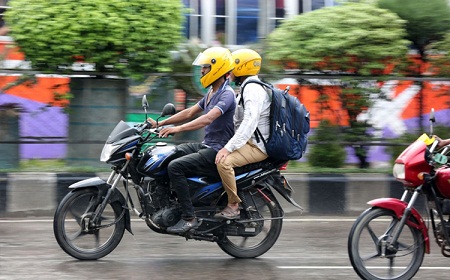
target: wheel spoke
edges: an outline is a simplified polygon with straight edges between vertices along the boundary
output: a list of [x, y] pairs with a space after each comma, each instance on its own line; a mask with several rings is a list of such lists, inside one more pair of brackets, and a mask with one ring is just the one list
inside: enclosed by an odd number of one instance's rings
[[74, 241], [75, 240], [82, 235], [82, 231], [80, 228], [79, 230], [70, 236], [68, 236], [68, 240], [70, 241]]
[[360, 258], [362, 259], [360, 260], [367, 261], [373, 259], [378, 258], [380, 257], [380, 253], [379, 252], [375, 252], [371, 254]]
[[388, 273], [390, 277], [393, 277], [395, 274], [393, 267], [394, 269], [394, 258], [389, 258], [389, 268]]
[[244, 237], [239, 245], [240, 248], [245, 248], [248, 240], [248, 237]]
[[366, 227], [372, 240], [376, 247], [378, 246], [378, 244], [379, 240], [377, 235], [375, 233], [370, 225], [368, 224]]
[[100, 242], [100, 232], [98, 231], [96, 231], [94, 235], [95, 237], [95, 246], [98, 247], [101, 245]]

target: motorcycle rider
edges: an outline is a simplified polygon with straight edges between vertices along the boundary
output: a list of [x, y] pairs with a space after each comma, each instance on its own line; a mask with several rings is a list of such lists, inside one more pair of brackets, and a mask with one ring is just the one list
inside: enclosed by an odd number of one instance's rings
[[[234, 65], [234, 70], [231, 72], [230, 79], [235, 81], [236, 85], [241, 85], [241, 90], [237, 98], [238, 107], [236, 109], [234, 118], [236, 131], [234, 135], [222, 149], [217, 153], [215, 162], [228, 198], [227, 206], [219, 213], [215, 215], [216, 218], [227, 219], [234, 219], [239, 218], [240, 214], [239, 205], [241, 201], [237, 194], [237, 189], [234, 168], [261, 161], [268, 157], [263, 141], [256, 139], [255, 131], [257, 127], [266, 141], [269, 136], [269, 121], [271, 98], [264, 88], [260, 85], [255, 83], [246, 84], [249, 80], [259, 80], [257, 75], [260, 70], [262, 61], [261, 57], [256, 51], [249, 49], [240, 49], [232, 53]], [[242, 92], [243, 85], [245, 85], [244, 91]], [[243, 106], [240, 100], [243, 99]]]
[[[177, 152], [181, 157], [171, 161], [168, 167], [168, 173], [172, 187], [176, 193], [182, 210], [182, 218], [173, 226], [167, 228], [168, 233], [183, 233], [193, 228], [198, 227], [199, 223], [195, 215], [194, 208], [191, 201], [188, 187], [187, 176], [192, 175], [207, 175], [216, 172], [215, 161], [216, 154], [228, 141], [234, 134], [233, 118], [236, 105], [235, 91], [228, 85], [228, 74], [234, 67], [230, 50], [222, 47], [211, 47], [200, 53], [194, 61], [193, 65], [201, 66], [201, 75], [200, 82], [204, 88], [210, 87], [208, 92], [196, 105], [181, 111], [165, 120], [161, 121], [158, 125], [162, 126], [181, 123], [185, 121], [192, 120], [181, 125], [162, 128], [159, 133], [159, 137], [166, 137], [171, 134], [187, 131], [197, 130], [205, 127], [205, 135], [202, 143], [185, 143], [177, 146]], [[203, 111], [205, 113], [194, 120], [190, 119]], [[149, 122], [155, 127], [156, 123], [153, 119], [149, 118]]]

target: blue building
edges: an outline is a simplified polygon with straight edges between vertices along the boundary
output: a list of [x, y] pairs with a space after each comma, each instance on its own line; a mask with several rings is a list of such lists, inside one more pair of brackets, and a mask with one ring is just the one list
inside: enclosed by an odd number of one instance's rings
[[186, 14], [185, 35], [188, 39], [199, 38], [205, 45], [212, 45], [215, 43], [220, 43], [224, 45], [242, 45], [252, 43], [256, 43], [259, 39], [264, 38], [278, 26], [282, 20], [303, 13], [329, 6], [337, 5], [334, 0], [182, 0], [185, 6], [190, 12]]

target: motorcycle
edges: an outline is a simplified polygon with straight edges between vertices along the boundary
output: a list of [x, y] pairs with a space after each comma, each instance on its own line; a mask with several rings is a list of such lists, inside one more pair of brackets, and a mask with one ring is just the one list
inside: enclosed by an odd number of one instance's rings
[[[421, 266], [425, 253], [430, 254], [430, 239], [429, 232], [430, 226], [443, 256], [450, 257], [450, 167], [448, 160], [450, 146], [438, 148], [438, 141], [433, 137], [434, 109], [430, 115], [430, 136], [425, 133], [403, 151], [395, 161], [393, 168], [393, 176], [403, 184], [404, 190], [402, 198], [380, 198], [367, 202], [371, 207], [366, 210], [357, 218], [352, 227], [348, 239], [348, 252], [351, 263], [356, 273], [363, 279], [394, 279], [398, 280], [411, 279], [417, 272]], [[424, 209], [426, 219], [422, 218], [420, 206]]]
[[[95, 260], [106, 256], [118, 246], [126, 230], [132, 234], [130, 212], [134, 212], [154, 233], [169, 234], [166, 230], [181, 218], [181, 211], [175, 192], [171, 190], [167, 170], [169, 162], [178, 157], [176, 147], [163, 142], [156, 142], [160, 128], [152, 128], [148, 122], [132, 126], [120, 120], [108, 137], [101, 153], [100, 160], [111, 165], [110, 177], [105, 181], [98, 177], [82, 180], [69, 186], [70, 191], [60, 202], [54, 215], [53, 229], [55, 237], [59, 245], [68, 255], [81, 260]], [[297, 208], [302, 209], [292, 198], [292, 189], [287, 180], [280, 174], [280, 169], [287, 163], [269, 159], [258, 163], [251, 164], [235, 170], [239, 197], [242, 199], [240, 219], [226, 220], [214, 218], [215, 214], [227, 205], [227, 196], [217, 172], [206, 177], [196, 176], [188, 178], [191, 199], [200, 223], [199, 227], [179, 235], [184, 238], [214, 242], [226, 253], [237, 258], [255, 258], [267, 252], [276, 242], [281, 232], [284, 212], [273, 191], [274, 189], [285, 199]], [[165, 105], [157, 120], [175, 113], [175, 107], [170, 103]], [[135, 206], [129, 191], [134, 187], [139, 205]], [[148, 102], [144, 95], [142, 104], [147, 121]], [[123, 186], [122, 192], [119, 188], [121, 181]]]

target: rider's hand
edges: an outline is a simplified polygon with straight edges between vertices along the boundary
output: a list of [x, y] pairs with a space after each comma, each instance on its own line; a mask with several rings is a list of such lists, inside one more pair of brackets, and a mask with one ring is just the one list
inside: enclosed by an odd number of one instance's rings
[[147, 122], [151, 124], [151, 128], [157, 127], [155, 126], [157, 125], [156, 121], [149, 117], [148, 119], [147, 117]]
[[169, 136], [170, 135], [180, 132], [181, 130], [179, 126], [175, 126], [171, 127], [164, 127], [164, 128], [160, 130], [159, 135], [160, 138], [164, 138]]
[[225, 159], [230, 153], [227, 149], [223, 148], [216, 154], [215, 164], [216, 163], [223, 162]]
[[438, 135], [433, 135], [434, 138], [436, 138], [434, 139], [438, 141], [438, 146], [436, 147], [440, 148], [450, 144], [450, 139], [446, 139], [444, 140], [437, 136]]

